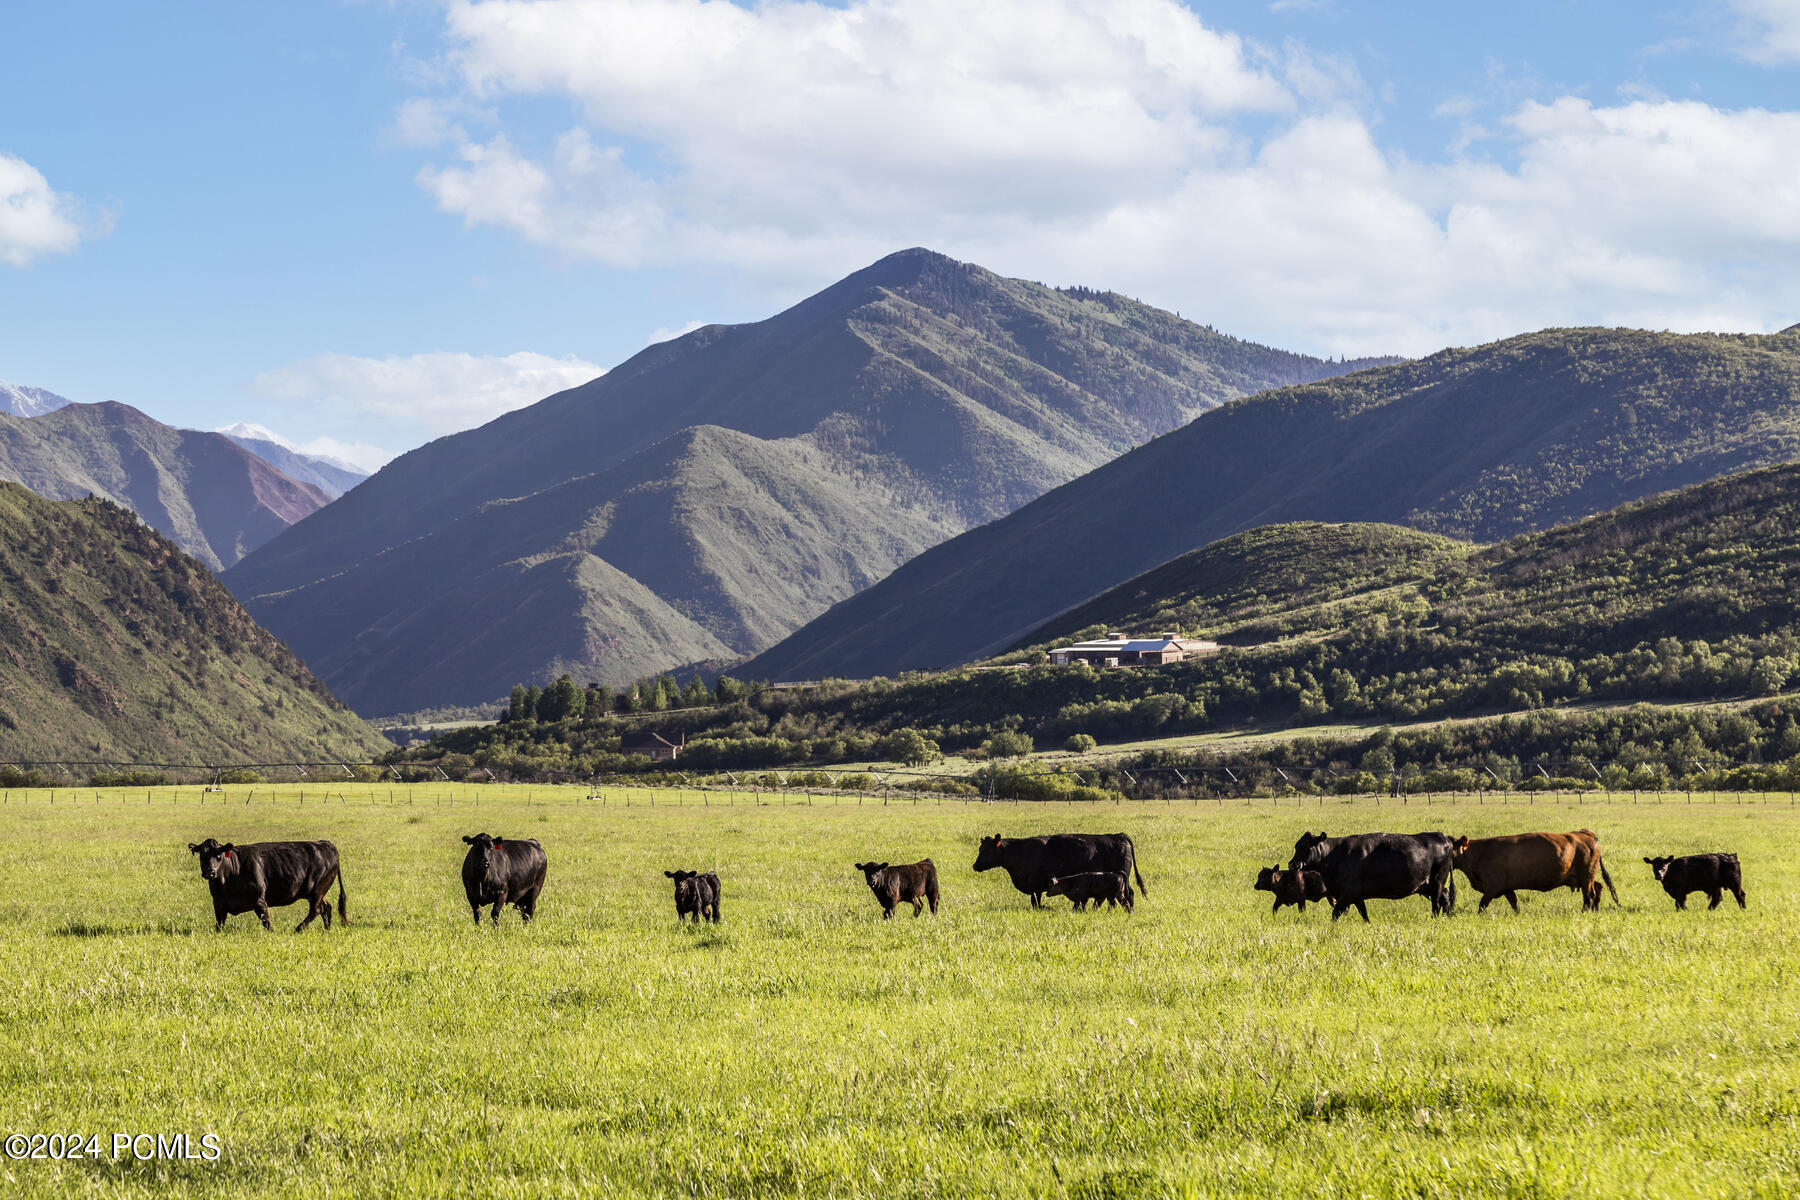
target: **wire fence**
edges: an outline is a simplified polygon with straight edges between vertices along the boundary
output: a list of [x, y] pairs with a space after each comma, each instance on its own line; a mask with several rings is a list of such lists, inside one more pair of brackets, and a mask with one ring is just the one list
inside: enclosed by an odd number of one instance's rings
[[[969, 785], [966, 777], [937, 772], [869, 772], [882, 782], [864, 787], [822, 786], [803, 780], [658, 778], [556, 784], [453, 780], [419, 783], [316, 779], [310, 782], [211, 783], [0, 788], [0, 807], [251, 807], [271, 805], [325, 808], [347, 806], [410, 811], [429, 808], [546, 807], [589, 809], [753, 807], [869, 807], [971, 805], [1025, 805], [1056, 801], [1106, 806], [1126, 803], [1209, 808], [1319, 808], [1342, 803], [1403, 807], [1461, 804], [1514, 806], [1578, 806], [1590, 804], [1797, 806], [1795, 790], [1485, 788], [1472, 790], [1342, 792], [1293, 788], [1283, 791], [1246, 790], [1235, 793], [1191, 785], [1193, 772], [1181, 772], [1171, 786], [1042, 797], [985, 793]], [[959, 791], [934, 785], [957, 782]]]

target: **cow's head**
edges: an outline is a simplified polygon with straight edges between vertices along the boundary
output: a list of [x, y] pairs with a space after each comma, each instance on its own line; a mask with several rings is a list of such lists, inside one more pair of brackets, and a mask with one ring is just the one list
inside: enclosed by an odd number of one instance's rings
[[880, 875], [890, 864], [886, 862], [868, 862], [853, 864], [855, 868], [864, 874], [866, 882], [872, 889], [878, 887], [880, 883]]
[[503, 838], [483, 832], [473, 836], [464, 836], [462, 840], [471, 847], [469, 856], [483, 872], [487, 871], [495, 856], [494, 849], [505, 844]]
[[1279, 867], [1272, 866], [1260, 869], [1253, 886], [1253, 890], [1275, 891], [1280, 875]]
[[1659, 881], [1663, 880], [1675, 859], [1671, 857], [1664, 856], [1655, 858], [1645, 857], [1644, 862], [1651, 866], [1655, 878]]
[[999, 833], [981, 839], [976, 860], [972, 869], [978, 872], [1003, 866], [1003, 849], [1006, 843]]
[[1466, 835], [1454, 839], [1452, 846], [1452, 861], [1454, 866], [1463, 867], [1470, 844], [1470, 840]]
[[210, 837], [200, 844], [189, 843], [190, 852], [198, 856], [202, 878], [209, 881], [221, 878], [235, 867], [234, 843], [221, 843]]
[[1312, 865], [1324, 856], [1330, 849], [1328, 835], [1322, 830], [1317, 834], [1306, 832], [1296, 841], [1293, 855], [1289, 865], [1289, 869], [1298, 869]]
[[1058, 896], [1067, 895], [1065, 881], [1067, 877], [1061, 876], [1051, 876], [1048, 881], [1045, 888], [1045, 895]]

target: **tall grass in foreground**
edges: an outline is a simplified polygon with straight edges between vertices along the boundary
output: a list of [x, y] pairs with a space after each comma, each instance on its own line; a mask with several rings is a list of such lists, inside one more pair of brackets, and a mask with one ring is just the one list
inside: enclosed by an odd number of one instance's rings
[[[158, 796], [9, 797], [0, 817], [0, 1132], [216, 1132], [225, 1149], [219, 1162], [0, 1162], [0, 1191], [10, 1195], [959, 1196], [1792, 1196], [1800, 1194], [1800, 810], [1784, 804], [1415, 804], [1046, 806], [927, 804], [679, 806], [545, 804], [551, 790], [445, 808], [428, 787], [387, 800], [385, 787], [329, 802]], [[1502, 907], [1433, 922], [1423, 901], [1371, 904], [1374, 925], [1269, 910], [1250, 879], [1321, 825], [1329, 831], [1596, 829], [1626, 906], [1583, 916], [1572, 892], [1532, 897], [1517, 917]], [[279, 910], [273, 936], [242, 915], [220, 936], [186, 844], [209, 835], [238, 841], [328, 836], [342, 851], [352, 928], [290, 935], [301, 909]], [[978, 836], [1057, 830], [1130, 831], [1149, 887], [1134, 916], [1030, 910], [1001, 874], [970, 871]], [[481, 831], [542, 840], [551, 865], [537, 924], [474, 928], [460, 890], [461, 835]], [[1640, 858], [1716, 849], [1741, 854], [1751, 909], [1676, 913]], [[936, 859], [945, 900], [942, 915], [883, 923], [853, 861]], [[678, 929], [664, 868], [717, 869], [724, 883], [722, 926]]]

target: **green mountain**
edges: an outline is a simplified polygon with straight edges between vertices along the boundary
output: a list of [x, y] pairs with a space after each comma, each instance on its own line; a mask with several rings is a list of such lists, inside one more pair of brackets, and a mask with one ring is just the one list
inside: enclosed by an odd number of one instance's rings
[[1228, 403], [1012, 513], [934, 548], [801, 629], [742, 668], [746, 676], [779, 679], [874, 675], [957, 663], [997, 653], [1061, 613], [1173, 557], [1246, 528], [1287, 521], [1382, 521], [1477, 541], [1495, 540], [1569, 521], [1640, 497], [1800, 454], [1800, 335], [1673, 335], [1621, 330], [1550, 330]]
[[[411, 756], [450, 765], [493, 764], [525, 776], [537, 764], [565, 771], [629, 767], [615, 753], [620, 730], [633, 724], [686, 735], [685, 769], [760, 767], [890, 758], [885, 741], [911, 729], [950, 752], [976, 748], [998, 733], [1018, 731], [1048, 749], [1079, 733], [1111, 742], [1231, 729], [1349, 722], [1360, 725], [1638, 701], [1738, 701], [1800, 685], [1800, 463], [1723, 477], [1540, 533], [1482, 547], [1387, 525], [1298, 523], [1258, 528], [1193, 552], [1096, 598], [1068, 621], [1097, 616], [1101, 625], [1178, 624], [1195, 617], [1229, 643], [1218, 655], [1157, 667], [1109, 669], [1049, 665], [1040, 649], [1014, 652], [995, 663], [873, 681], [697, 698], [698, 705], [641, 716], [583, 712], [579, 721], [520, 723], [464, 730]], [[1471, 770], [1488, 750], [1517, 756], [1531, 731], [1530, 753], [1619, 760], [1621, 745], [1586, 741], [1580, 731], [1625, 728], [1604, 720], [1557, 741], [1539, 724], [1486, 726], [1409, 734], [1411, 761], [1430, 761], [1433, 744]], [[1709, 748], [1742, 758], [1751, 751], [1720, 740], [1709, 716], [1683, 767], [1672, 743], [1654, 757], [1684, 776]], [[1781, 756], [1800, 753], [1797, 729]]]
[[593, 382], [411, 452], [233, 567], [224, 577], [255, 615], [284, 638], [357, 710], [371, 713], [489, 700], [520, 680], [544, 682], [561, 672], [612, 683], [697, 660], [737, 657], [764, 647], [931, 545], [999, 515], [1221, 402], [1250, 392], [1355, 368], [1239, 341], [1112, 293], [1044, 288], [918, 249], [892, 255], [765, 322], [708, 328], [650, 348]]
[[16, 484], [0, 482], [0, 760], [147, 762], [338, 761], [381, 754], [388, 744], [334, 699], [290, 652], [253, 620], [206, 568], [116, 504], [96, 498], [53, 503]]
[[124, 505], [215, 571], [224, 568], [330, 500], [315, 486], [296, 481], [224, 435], [169, 427], [128, 406], [110, 403], [70, 404], [27, 418], [0, 413], [0, 479], [19, 483], [50, 499], [71, 499], [93, 494]]
[[1117, 630], [1135, 632], [1177, 630], [1230, 643], [1261, 639], [1273, 623], [1290, 624], [1303, 613], [1315, 621], [1332, 607], [1362, 600], [1423, 577], [1437, 567], [1469, 554], [1468, 543], [1398, 526], [1366, 523], [1332, 524], [1305, 522], [1255, 528], [1179, 557], [1077, 606], [1028, 635], [1015, 649], [1033, 649]]

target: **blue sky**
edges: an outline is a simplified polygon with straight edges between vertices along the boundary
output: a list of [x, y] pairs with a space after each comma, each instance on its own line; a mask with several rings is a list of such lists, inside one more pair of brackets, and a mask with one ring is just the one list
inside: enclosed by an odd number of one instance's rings
[[1775, 329], [1800, 319], [1800, 0], [1519, 0], [1506, 6], [1325, 0], [1179, 4], [1174, 0], [853, 0], [835, 5], [674, 0], [543, 0], [539, 3], [9, 4], [0, 15], [0, 377], [82, 400], [122, 400], [176, 425], [261, 423], [296, 442], [378, 458], [575, 383], [694, 323], [757, 319], [893, 249], [920, 243], [1029, 279], [1116, 288], [1243, 336], [1316, 353], [1417, 353], [1559, 323], [1615, 323], [1679, 329]]

